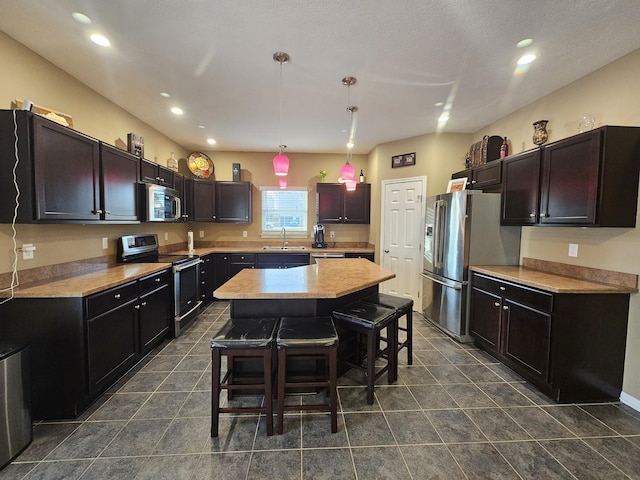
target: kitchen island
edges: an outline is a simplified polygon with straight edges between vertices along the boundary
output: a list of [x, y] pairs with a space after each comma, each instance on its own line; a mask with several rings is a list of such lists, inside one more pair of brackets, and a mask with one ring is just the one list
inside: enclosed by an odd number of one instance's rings
[[393, 272], [365, 259], [360, 258], [318, 259], [317, 264], [286, 269], [244, 269], [214, 291], [214, 297], [222, 299], [230, 299], [231, 316], [238, 318], [245, 317], [319, 316], [328, 315], [336, 308], [376, 292], [380, 283], [395, 277]]

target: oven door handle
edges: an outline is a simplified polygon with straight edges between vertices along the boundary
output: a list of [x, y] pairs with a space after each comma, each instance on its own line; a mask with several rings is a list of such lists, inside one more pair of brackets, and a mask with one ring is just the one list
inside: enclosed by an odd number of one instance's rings
[[204, 262], [202, 259], [198, 259], [184, 264], [173, 266], [173, 271], [175, 272], [179, 272], [186, 269], [190, 268]]

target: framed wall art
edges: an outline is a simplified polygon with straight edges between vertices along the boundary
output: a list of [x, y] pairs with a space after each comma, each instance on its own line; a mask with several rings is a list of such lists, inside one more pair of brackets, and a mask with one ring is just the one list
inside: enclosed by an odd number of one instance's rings
[[458, 191], [465, 190], [467, 182], [467, 177], [462, 177], [464, 178], [458, 178], [450, 180], [449, 180], [446, 192], [447, 193]]
[[392, 156], [392, 160], [391, 164], [392, 168], [402, 167], [406, 166], [415, 165], [416, 163], [416, 153], [414, 152], [400, 155]]

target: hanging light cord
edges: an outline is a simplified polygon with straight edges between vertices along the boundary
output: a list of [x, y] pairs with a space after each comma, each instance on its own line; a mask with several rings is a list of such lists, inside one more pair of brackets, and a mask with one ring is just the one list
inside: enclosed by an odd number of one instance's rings
[[280, 135], [280, 139], [279, 150], [281, 154], [283, 151], [283, 145], [282, 134], [283, 130], [282, 126], [283, 112], [283, 101], [282, 97], [283, 87], [283, 67], [282, 69], [283, 62], [282, 58], [279, 58], [280, 68], [280, 73], [279, 104], [279, 115]]

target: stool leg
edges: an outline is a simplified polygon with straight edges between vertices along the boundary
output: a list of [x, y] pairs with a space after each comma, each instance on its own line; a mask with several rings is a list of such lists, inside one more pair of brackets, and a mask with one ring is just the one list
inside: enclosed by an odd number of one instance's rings
[[286, 350], [283, 348], [278, 348], [277, 384], [277, 433], [282, 435], [283, 431], [284, 408], [285, 396], [286, 368]]
[[389, 383], [393, 383], [397, 380], [398, 372], [398, 316], [396, 315], [393, 321], [387, 326], [388, 340], [388, 370], [387, 374]]
[[264, 399], [266, 414], [266, 422], [267, 436], [273, 436], [273, 395], [272, 386], [273, 382], [272, 373], [272, 355], [273, 349], [268, 347], [263, 354], [264, 380]]
[[407, 358], [408, 365], [412, 365], [412, 350], [413, 338], [412, 317], [413, 317], [412, 313], [412, 309], [409, 309], [406, 314], [407, 326], [407, 354], [408, 360]]
[[376, 332], [372, 330], [366, 334], [367, 340], [367, 403], [371, 405], [374, 400], [375, 365], [376, 355]]
[[331, 347], [329, 354], [329, 383], [330, 405], [331, 427], [332, 434], [337, 432], [337, 347]]
[[212, 376], [211, 399], [211, 437], [218, 437], [219, 412], [219, 405], [220, 385], [221, 355], [219, 349], [212, 349]]

